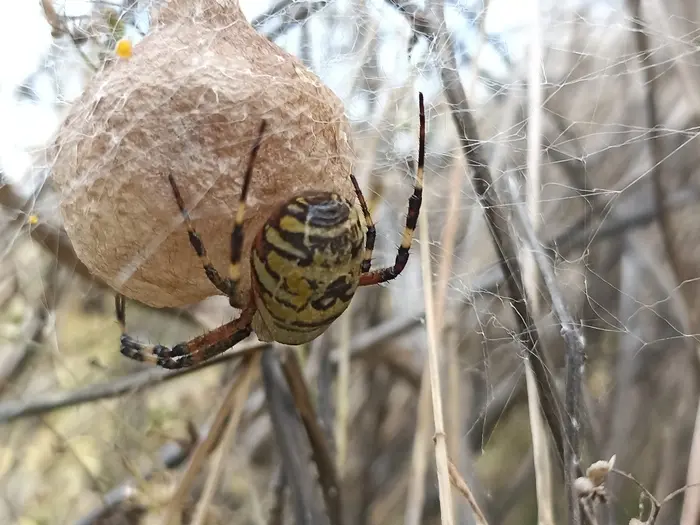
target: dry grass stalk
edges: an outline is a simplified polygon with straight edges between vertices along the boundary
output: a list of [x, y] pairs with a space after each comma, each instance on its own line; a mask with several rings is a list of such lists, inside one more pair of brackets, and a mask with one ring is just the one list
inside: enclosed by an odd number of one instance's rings
[[[193, 451], [183, 474], [174, 493], [165, 509], [161, 522], [165, 525], [180, 525], [182, 506], [189, 496], [195, 477], [201, 466], [219, 441], [227, 420], [238, 394], [241, 384], [241, 377], [239, 373], [230, 381], [227, 388], [223, 394], [221, 402], [214, 415], [210, 431], [203, 440], [198, 443]], [[246, 357], [238, 369], [245, 373], [252, 362], [258, 362], [252, 357]]]
[[431, 432], [430, 424], [431, 408], [429, 387], [430, 383], [429, 366], [424, 366], [420, 384], [417, 405], [417, 422], [414, 434], [411, 462], [411, 471], [406, 501], [406, 508], [404, 520], [404, 525], [419, 525], [421, 522], [425, 496], [425, 477], [428, 465], [428, 448]]
[[[426, 322], [428, 345], [428, 366], [432, 396], [432, 403], [434, 423], [434, 436], [436, 464], [439, 490], [441, 517], [441, 524], [446, 525], [454, 525], [454, 512], [449, 473], [447, 447], [441, 396], [440, 367], [438, 334], [435, 313], [435, 306], [433, 296], [432, 271], [431, 266], [429, 229], [427, 210], [424, 209], [419, 218], [421, 234], [420, 252], [423, 281], [424, 298], [426, 309]], [[421, 127], [424, 128], [424, 115], [421, 115]]]
[[336, 465], [333, 460], [323, 431], [320, 426], [316, 412], [300, 365], [295, 350], [288, 349], [283, 353], [282, 368], [297, 410], [305, 428], [312, 451], [312, 455], [317, 467], [318, 476], [331, 525], [343, 525], [342, 500], [339, 479]]
[[349, 390], [350, 380], [350, 350], [352, 335], [352, 303], [340, 321], [340, 341], [338, 351], [338, 367], [336, 397], [336, 420], [335, 427], [336, 463], [341, 480], [344, 472], [347, 454], [348, 440], [348, 419], [350, 408]]
[[686, 484], [689, 486], [694, 486], [694, 488], [688, 490], [684, 498], [680, 521], [680, 525], [697, 525], [700, 514], [700, 481], [700, 402], [698, 406], [691, 444], [690, 455], [688, 462], [688, 467], [686, 477]]
[[[540, 204], [541, 200], [541, 156], [542, 118], [542, 102], [541, 71], [543, 60], [543, 50], [540, 1], [536, 0], [533, 7], [534, 20], [530, 29], [530, 42], [528, 58], [528, 105], [526, 199], [529, 219], [534, 231], [538, 231], [541, 220]], [[530, 359], [526, 356], [525, 361], [526, 382], [528, 395], [528, 410], [532, 440], [539, 525], [554, 525], [552, 489], [552, 470], [549, 452], [549, 441], [545, 428], [546, 424], [540, 409], [540, 400], [535, 376]], [[521, 250], [523, 262], [523, 279], [527, 295], [535, 318], [539, 318], [541, 309], [537, 265], [532, 252], [526, 247]]]
[[237, 384], [231, 415], [221, 437], [219, 445], [210, 462], [210, 469], [204, 486], [203, 493], [198, 503], [190, 525], [205, 525], [209, 508], [216, 492], [223, 467], [225, 463], [224, 459], [230, 451], [245, 405], [254, 378], [259, 372], [260, 353], [257, 353], [250, 361], [246, 369], [242, 372], [243, 376]]
[[474, 513], [478, 525], [488, 525], [488, 522], [483, 512], [480, 508], [472, 492], [456, 466], [450, 461], [448, 462], [450, 480], [453, 486], [458, 489], [468, 502]]

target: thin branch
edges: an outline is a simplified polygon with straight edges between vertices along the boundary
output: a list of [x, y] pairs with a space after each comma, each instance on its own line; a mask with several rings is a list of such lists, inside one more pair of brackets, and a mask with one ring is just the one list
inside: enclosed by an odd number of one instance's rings
[[42, 394], [32, 394], [29, 400], [25, 401], [16, 400], [0, 404], [0, 423], [5, 423], [19, 418], [36, 415], [63, 408], [75, 406], [100, 400], [115, 398], [134, 391], [153, 387], [188, 374], [195, 373], [208, 367], [238, 359], [268, 346], [266, 343], [257, 342], [246, 345], [241, 345], [233, 351], [218, 358], [206, 361], [202, 365], [173, 371], [168, 371], [162, 368], [150, 367], [142, 371], [105, 383], [91, 385], [87, 387], [70, 391], [59, 391]]
[[[564, 426], [567, 440], [564, 448], [565, 466], [565, 476], [569, 495], [568, 499], [570, 516], [574, 523], [580, 523], [580, 510], [573, 484], [574, 479], [580, 475], [579, 454], [579, 431], [581, 424], [582, 380], [585, 360], [583, 335], [570, 314], [560, 290], [551, 264], [541, 247], [527, 217], [521, 207], [516, 205], [514, 211], [529, 249], [533, 252], [550, 297], [553, 311], [561, 327], [561, 332], [566, 348], [566, 359], [565, 422]], [[515, 184], [512, 175], [507, 177], [513, 191]]]
[[[175, 491], [165, 509], [165, 513], [161, 522], [165, 525], [179, 525], [182, 507], [190, 491], [196, 475], [204, 461], [211, 453], [218, 442], [224, 430], [233, 406], [242, 385], [246, 384], [247, 370], [253, 363], [257, 363], [257, 359], [246, 356], [231, 380], [214, 415], [209, 433], [197, 443]], [[241, 370], [245, 377], [241, 379]]]
[[483, 512], [480, 508], [471, 490], [455, 465], [451, 461], [448, 463], [449, 471], [450, 481], [467, 500], [474, 513], [478, 525], [488, 525], [488, 522]]
[[[28, 226], [29, 233], [33, 240], [39, 243], [57, 259], [61, 265], [104, 288], [109, 288], [106, 284], [94, 276], [78, 258], [67, 235], [63, 229], [46, 221], [41, 216], [36, 224]], [[25, 200], [15, 191], [11, 184], [0, 184], [0, 206], [5, 207], [8, 211], [17, 213], [13, 224], [20, 225], [27, 222], [26, 218], [33, 214], [34, 199]]]
[[[165, 382], [217, 365], [238, 359], [251, 353], [272, 347], [269, 343], [253, 342], [248, 344], [243, 343], [228, 352], [197, 366], [170, 371], [161, 368], [149, 367], [142, 371], [105, 383], [97, 384], [67, 392], [51, 392], [43, 394], [32, 394], [31, 399], [26, 401], [17, 400], [0, 403], [0, 423], [4, 423], [23, 417], [40, 414], [50, 411], [100, 400], [114, 398], [138, 390], [154, 387]], [[411, 317], [413, 318], [394, 319], [365, 332], [354, 338], [351, 344], [351, 354], [353, 359], [371, 357], [370, 352], [376, 346], [421, 324], [423, 317]]]
[[36, 355], [35, 349], [43, 342], [45, 329], [51, 313], [55, 310], [65, 290], [64, 279], [60, 278], [56, 262], [50, 261], [48, 269], [41, 280], [46, 283], [44, 294], [45, 303], [42, 302], [34, 307], [22, 329], [22, 333], [29, 334], [29, 340], [21, 344], [19, 348], [3, 351], [4, 356], [0, 364], [0, 395], [7, 388], [13, 378], [25, 368], [31, 357]]
[[318, 470], [319, 479], [331, 524], [336, 525], [342, 525], [343, 521], [341, 493], [336, 466], [331, 455], [317, 417], [300, 364], [294, 350], [288, 349], [283, 355], [282, 368], [297, 409], [304, 425], [311, 445], [313, 458]]
[[327, 521], [323, 506], [318, 497], [316, 473], [310, 467], [308, 459], [309, 451], [308, 443], [298, 411], [295, 407], [288, 383], [281, 368], [280, 359], [276, 350], [272, 348], [263, 351], [261, 364], [265, 397], [276, 443], [281, 456], [281, 463], [293, 502], [295, 523], [304, 524], [321, 524]]
[[220, 442], [211, 463], [210, 469], [204, 487], [203, 492], [191, 521], [191, 525], [204, 525], [207, 520], [207, 513], [216, 490], [224, 463], [224, 458], [234, 439], [238, 425], [243, 413], [253, 379], [258, 372], [259, 358], [260, 354], [256, 354], [243, 372], [243, 376], [236, 388], [236, 392], [232, 402], [231, 416], [221, 437]]

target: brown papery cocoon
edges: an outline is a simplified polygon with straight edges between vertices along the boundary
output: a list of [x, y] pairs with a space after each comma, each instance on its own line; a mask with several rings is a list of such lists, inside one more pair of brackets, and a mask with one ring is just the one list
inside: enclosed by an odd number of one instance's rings
[[57, 137], [53, 178], [60, 195], [65, 228], [81, 261], [96, 275], [128, 297], [154, 307], [170, 307], [193, 303], [218, 293], [207, 278], [190, 243], [166, 176], [172, 172], [215, 267], [228, 277], [231, 232], [247, 160], [262, 118], [268, 119], [268, 129], [259, 152], [248, 197], [241, 285], [236, 298], [237, 306], [246, 304], [250, 291], [249, 251], [254, 237], [276, 204], [306, 190], [332, 190], [355, 202], [355, 195], [349, 178], [351, 167], [350, 130], [341, 101], [295, 58], [251, 28], [235, 1], [206, 0], [200, 3], [180, 1], [168, 5], [159, 18], [159, 26], [133, 49], [133, 57], [116, 61], [97, 74], [64, 123]]

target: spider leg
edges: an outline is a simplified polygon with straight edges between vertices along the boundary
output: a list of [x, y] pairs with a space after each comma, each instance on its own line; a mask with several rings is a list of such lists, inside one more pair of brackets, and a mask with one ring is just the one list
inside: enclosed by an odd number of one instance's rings
[[230, 298], [235, 295], [240, 275], [240, 261], [242, 257], [243, 239], [243, 228], [246, 206], [246, 200], [251, 179], [255, 160], [260, 147], [262, 136], [266, 127], [266, 121], [263, 120], [260, 125], [258, 135], [251, 151], [243, 181], [242, 191], [239, 199], [238, 208], [230, 240], [230, 278], [223, 278], [211, 263], [199, 234], [195, 230], [185, 205], [184, 200], [171, 173], [168, 176], [176, 201], [184, 220], [188, 233], [190, 243], [199, 257], [207, 276], [214, 286]]
[[[419, 155], [413, 194], [409, 199], [407, 216], [401, 244], [398, 250], [393, 266], [369, 271], [370, 267], [371, 251], [373, 247], [376, 234], [371, 218], [367, 222], [367, 237], [365, 253], [365, 257], [362, 263], [362, 272], [359, 285], [364, 286], [379, 284], [396, 278], [403, 270], [408, 262], [410, 249], [415, 229], [417, 225], [422, 200], [425, 151], [425, 116], [423, 98], [423, 94], [419, 92]], [[370, 216], [365, 203], [363, 209], [366, 219]], [[353, 183], [357, 191], [360, 190], [353, 176]], [[359, 196], [360, 204], [364, 203], [364, 198]]]
[[372, 254], [374, 247], [376, 236], [376, 229], [364, 196], [354, 174], [350, 174], [350, 178], [352, 183], [366, 222], [366, 236], [364, 256], [361, 265], [361, 272], [364, 274], [370, 271]]
[[229, 297], [234, 295], [234, 286], [231, 280], [223, 278], [216, 269], [209, 258], [203, 243], [199, 235], [194, 228], [188, 211], [185, 206], [183, 198], [175, 182], [173, 175], [169, 173], [168, 178], [174, 195], [187, 229], [190, 243], [200, 259], [206, 274], [209, 279], [215, 287]]
[[171, 348], [161, 345], [153, 345], [141, 343], [126, 333], [125, 320], [125, 297], [118, 293], [115, 297], [116, 316], [122, 331], [120, 342], [120, 351], [125, 356], [138, 361], [153, 363], [167, 369], [178, 369], [196, 365], [224, 352], [249, 336], [252, 332], [251, 323], [253, 311], [249, 309], [244, 310], [240, 317], [189, 341], [177, 344]]
[[240, 267], [240, 262], [242, 258], [242, 252], [244, 236], [243, 228], [246, 206], [246, 200], [253, 171], [255, 160], [261, 144], [261, 140], [267, 124], [264, 119], [260, 125], [257, 138], [251, 150], [248, 163], [245, 174], [235, 222], [230, 241], [230, 280], [236, 286], [241, 276]]

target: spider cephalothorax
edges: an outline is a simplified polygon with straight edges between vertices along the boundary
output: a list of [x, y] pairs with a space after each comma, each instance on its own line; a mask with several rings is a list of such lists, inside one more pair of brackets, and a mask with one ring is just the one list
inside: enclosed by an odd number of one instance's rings
[[[393, 266], [371, 271], [371, 260], [376, 233], [365, 199], [354, 176], [350, 175], [360, 207], [332, 192], [307, 192], [293, 197], [277, 206], [256, 236], [250, 255], [252, 281], [251, 298], [238, 318], [192, 340], [170, 348], [160, 345], [145, 345], [127, 334], [125, 328], [125, 303], [123, 295], [116, 295], [116, 314], [122, 329], [120, 350], [124, 355], [137, 360], [153, 362], [166, 368], [180, 368], [193, 365], [224, 352], [255, 331], [260, 339], [288, 344], [300, 344], [313, 340], [326, 330], [348, 307], [357, 288], [389, 281], [398, 276], [406, 265], [422, 199], [423, 170], [425, 151], [425, 120], [422, 94], [419, 94], [420, 134], [418, 163], [413, 195], [410, 199], [404, 234]], [[229, 278], [223, 278], [213, 266], [202, 242], [192, 224], [182, 196], [171, 174], [169, 180], [177, 204], [186, 225], [191, 245], [199, 257], [206, 274], [214, 286], [230, 298], [234, 296], [240, 279], [246, 198], [257, 154], [267, 124], [263, 120], [248, 163], [231, 240], [231, 265]]]

